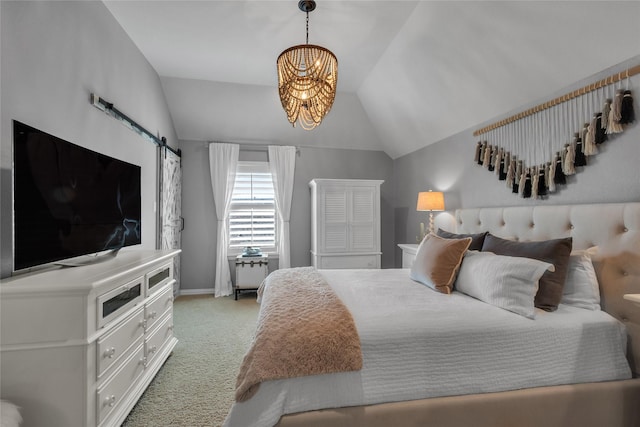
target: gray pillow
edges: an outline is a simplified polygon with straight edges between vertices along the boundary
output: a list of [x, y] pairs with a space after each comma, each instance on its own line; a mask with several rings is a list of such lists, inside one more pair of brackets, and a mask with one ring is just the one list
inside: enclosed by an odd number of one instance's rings
[[472, 239], [471, 243], [468, 250], [475, 250], [479, 251], [482, 250], [484, 240], [487, 233], [488, 232], [484, 232], [476, 234], [459, 234], [453, 233], [443, 230], [439, 228], [437, 231], [437, 235], [444, 238], [453, 239], [461, 239], [471, 237]]
[[564, 284], [566, 279], [572, 246], [572, 237], [542, 241], [536, 241], [522, 242], [503, 239], [487, 233], [481, 251], [492, 252], [499, 255], [526, 257], [554, 264], [555, 271], [546, 271], [540, 280], [538, 291], [535, 298], [535, 306], [547, 311], [555, 311], [562, 300]]

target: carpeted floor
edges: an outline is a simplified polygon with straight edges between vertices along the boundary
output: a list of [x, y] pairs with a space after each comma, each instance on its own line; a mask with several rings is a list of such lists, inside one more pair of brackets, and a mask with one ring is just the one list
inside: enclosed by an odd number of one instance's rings
[[233, 297], [215, 298], [211, 295], [178, 297], [174, 303], [174, 333], [179, 341], [173, 352], [124, 422], [122, 427], [157, 427], [174, 426], [195, 427], [217, 427], [221, 426], [233, 401], [236, 377], [243, 356], [252, 338], [259, 308], [254, 293], [245, 293], [236, 302]]

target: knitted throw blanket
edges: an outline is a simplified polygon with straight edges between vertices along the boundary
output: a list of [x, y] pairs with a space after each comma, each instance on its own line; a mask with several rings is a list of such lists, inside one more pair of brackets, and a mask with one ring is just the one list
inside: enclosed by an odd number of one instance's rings
[[255, 336], [251, 345], [243, 360], [237, 380], [235, 397], [238, 402], [245, 401], [254, 395], [262, 381], [339, 372], [360, 370], [362, 366], [362, 357], [359, 337], [351, 314], [324, 279], [313, 267], [301, 267], [274, 271], [265, 280], [258, 292], [262, 299]]

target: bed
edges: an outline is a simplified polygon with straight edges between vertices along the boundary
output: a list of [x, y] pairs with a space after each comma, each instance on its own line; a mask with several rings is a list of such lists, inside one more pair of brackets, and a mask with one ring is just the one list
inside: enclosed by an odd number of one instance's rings
[[[350, 312], [361, 339], [362, 369], [262, 381], [251, 397], [233, 405], [224, 426], [443, 426], [639, 426], [640, 418], [640, 310], [622, 295], [640, 293], [640, 203], [462, 209], [455, 213], [455, 234], [490, 233], [498, 238], [522, 242], [572, 238], [572, 254], [587, 250], [598, 281], [600, 311], [561, 302], [555, 311], [534, 310], [517, 313], [455, 290], [450, 294], [439, 293], [412, 280], [408, 269], [370, 270], [328, 270], [319, 272]], [[468, 270], [481, 255], [466, 251], [456, 279], [462, 286], [481, 270]], [[271, 284], [264, 291], [263, 313], [269, 291]], [[491, 262], [507, 260], [497, 255]]]

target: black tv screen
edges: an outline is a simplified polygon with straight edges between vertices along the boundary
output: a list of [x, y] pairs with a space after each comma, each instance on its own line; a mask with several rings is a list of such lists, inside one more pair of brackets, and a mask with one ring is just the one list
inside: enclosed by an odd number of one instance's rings
[[137, 166], [71, 143], [14, 120], [14, 171], [14, 271], [52, 262], [124, 247], [141, 243], [141, 168]]

